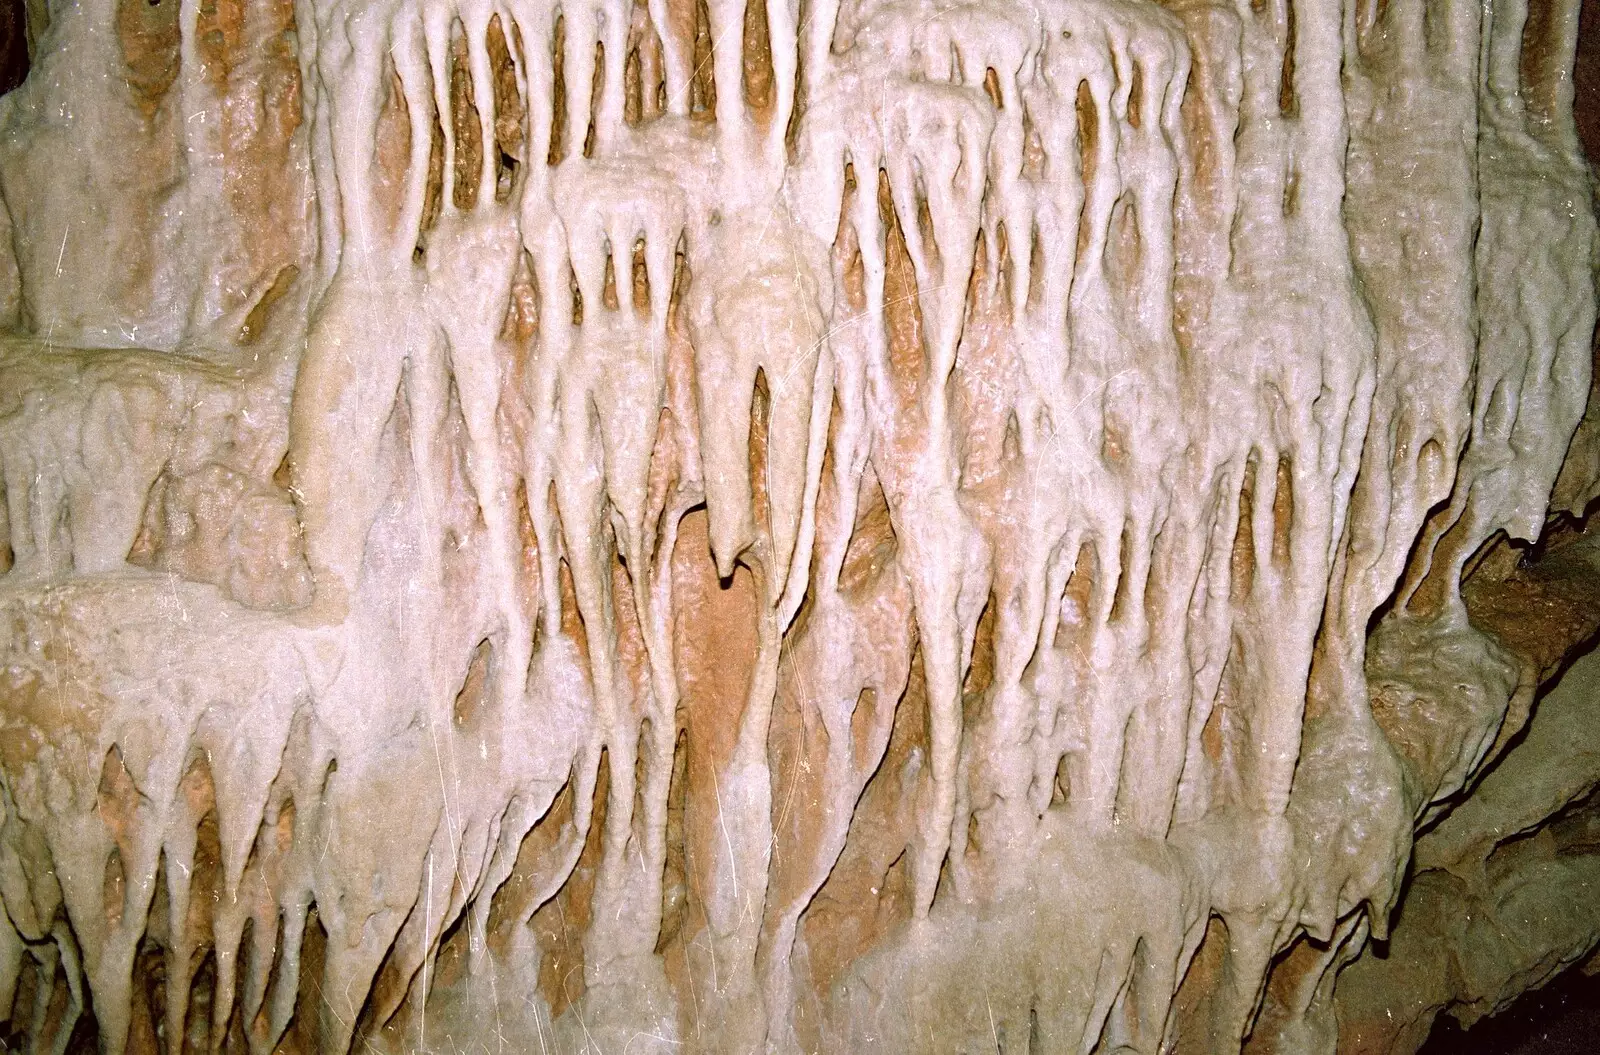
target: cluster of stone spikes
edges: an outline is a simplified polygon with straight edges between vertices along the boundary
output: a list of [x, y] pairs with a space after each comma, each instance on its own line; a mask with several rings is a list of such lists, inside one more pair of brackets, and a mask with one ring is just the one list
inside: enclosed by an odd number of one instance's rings
[[[1540, 689], [1600, 623], [1583, 515], [1600, 492], [1600, 405], [1587, 417], [1595, 320], [1592, 178], [1572, 122], [1578, 0], [65, 0], [29, 2], [27, 80], [0, 100], [0, 1040], [41, 1052], [1409, 1052], [1436, 1013], [1508, 1002], [1600, 942], [1600, 914], [1573, 912], [1476, 971], [1451, 898], [1504, 904], [1512, 889], [1560, 901], [1589, 880], [1572, 805], [1600, 784], [1600, 746], [1579, 745], [1590, 690], [1572, 686], [1525, 734]], [[1399, 951], [1453, 934], [1454, 966], [1388, 972], [1369, 950], [1381, 938]], [[1548, 834], [1535, 853], [1484, 832]]]

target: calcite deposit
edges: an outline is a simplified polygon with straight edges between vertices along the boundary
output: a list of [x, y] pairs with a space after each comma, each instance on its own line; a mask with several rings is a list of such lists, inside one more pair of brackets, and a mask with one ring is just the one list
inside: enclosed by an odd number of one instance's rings
[[1592, 657], [1540, 695], [1600, 623], [1600, 557], [1582, 518], [1600, 492], [1600, 400], [1590, 405], [1597, 223], [1571, 110], [1577, 0], [27, 0], [28, 79], [0, 101], [0, 996], [1, 1042], [43, 1052], [1240, 1052], [1414, 1051], [1442, 1011], [1471, 1022], [1590, 955], [1600, 938], [1600, 674]]

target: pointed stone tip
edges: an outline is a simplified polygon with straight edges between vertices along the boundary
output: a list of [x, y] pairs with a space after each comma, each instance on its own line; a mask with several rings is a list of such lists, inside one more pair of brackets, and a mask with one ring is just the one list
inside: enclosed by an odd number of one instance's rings
[[733, 576], [737, 560], [737, 552], [730, 547], [719, 546], [713, 542], [711, 551], [719, 580], [726, 586]]
[[748, 516], [720, 517], [712, 510], [709, 528], [709, 541], [711, 553], [718, 577], [725, 587], [731, 580], [740, 556], [753, 544], [754, 529]]

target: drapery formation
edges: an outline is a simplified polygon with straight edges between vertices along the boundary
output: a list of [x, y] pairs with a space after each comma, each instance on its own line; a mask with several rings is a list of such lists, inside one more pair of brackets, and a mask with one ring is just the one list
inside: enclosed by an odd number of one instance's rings
[[1538, 539], [1549, 507], [1580, 512], [1594, 495], [1598, 423], [1580, 424], [1590, 386], [1595, 219], [1570, 114], [1577, 2], [947, 0], [83, 0], [39, 10], [30, 80], [0, 103], [0, 184], [10, 231], [0, 301], [13, 331], [0, 348], [0, 1006], [41, 1050], [93, 1033], [104, 1050], [1155, 1051], [1333, 1048], [1335, 976], [1390, 924], [1417, 826], [1441, 814], [1522, 728], [1541, 670], [1466, 618], [1461, 577], [1496, 536]]

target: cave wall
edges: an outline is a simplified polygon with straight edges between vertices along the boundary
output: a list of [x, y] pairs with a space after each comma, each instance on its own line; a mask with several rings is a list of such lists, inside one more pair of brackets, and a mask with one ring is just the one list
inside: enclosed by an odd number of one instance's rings
[[1524, 731], [1540, 688], [1600, 623], [1577, 517], [1600, 495], [1600, 406], [1591, 393], [1596, 219], [1572, 111], [1577, 0], [1171, 0], [571, 0], [84, 0], [29, 5], [30, 75], [0, 106], [0, 833], [0, 1015], [33, 1050], [178, 1051], [1412, 1051], [1440, 1010], [1484, 1014], [1593, 948], [1600, 921], [1576, 912], [1496, 955], [1455, 914], [1525, 888], [1543, 906], [1579, 897], [1571, 875], [1528, 888], [1525, 877], [1585, 850], [1598, 746], [1580, 744], [1592, 692], [1569, 688]]
[[[1595, 734], [1600, 724], [1600, 651], [1580, 657], [1541, 699], [1519, 742], [1452, 813], [1416, 840], [1412, 877], [1383, 954], [1358, 957], [1340, 977], [1336, 1002], [1344, 1048], [1371, 1051], [1414, 1050], [1443, 1010], [1467, 1026], [1508, 1007], [1519, 996], [1575, 964], [1592, 973], [1600, 964], [1594, 956], [1600, 904], [1592, 892], [1600, 878], [1600, 762]], [[1593, 542], [1587, 541], [1556, 560], [1592, 583], [1600, 564]]]

